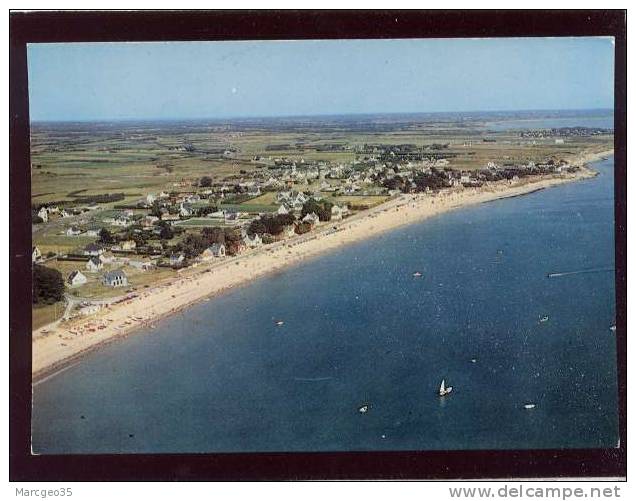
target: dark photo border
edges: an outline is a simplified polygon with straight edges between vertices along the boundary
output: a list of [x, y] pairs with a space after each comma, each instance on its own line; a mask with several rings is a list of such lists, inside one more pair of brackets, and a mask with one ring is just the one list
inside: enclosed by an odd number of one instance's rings
[[[64, 11], [10, 12], [10, 338], [10, 481], [252, 480], [489, 479], [574, 477], [626, 477], [626, 469], [626, 141], [626, 10], [438, 11], [161, 11]], [[616, 334], [618, 359], [619, 419], [620, 447], [611, 449], [372, 452], [340, 453], [171, 454], [109, 455], [32, 455], [30, 451], [31, 389], [31, 283], [27, 277], [31, 277], [30, 166], [28, 89], [26, 43], [42, 42], [171, 41], [374, 38], [514, 37], [560, 36], [615, 36], [615, 148]]]

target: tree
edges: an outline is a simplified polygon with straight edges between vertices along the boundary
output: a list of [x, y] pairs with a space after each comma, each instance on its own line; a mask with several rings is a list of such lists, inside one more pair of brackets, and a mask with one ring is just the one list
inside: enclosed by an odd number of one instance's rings
[[306, 233], [310, 231], [312, 227], [310, 223], [302, 222], [295, 226], [295, 233], [301, 235]]
[[161, 204], [158, 200], [154, 200], [152, 204], [149, 214], [152, 216], [161, 218]]
[[212, 178], [208, 176], [202, 176], [199, 181], [199, 185], [202, 187], [210, 187], [212, 184]]
[[267, 228], [265, 224], [262, 219], [259, 218], [252, 221], [248, 229], [248, 233], [251, 235], [256, 234], [263, 235], [261, 234], [267, 233]]
[[109, 244], [114, 243], [114, 239], [111, 233], [108, 229], [104, 228], [102, 228], [99, 233], [99, 241], [100, 243]]
[[201, 254], [207, 247], [207, 243], [205, 239], [202, 235], [198, 234], [192, 234], [186, 236], [179, 245], [178, 247], [185, 255], [189, 259], [193, 258]]
[[211, 213], [215, 212], [217, 209], [216, 207], [212, 205], [208, 205], [208, 206], [201, 207], [195, 210], [198, 217], [204, 217]]
[[278, 222], [279, 223], [284, 226], [288, 226], [294, 224], [295, 220], [295, 218], [293, 214], [284, 214], [276, 215], [275, 218]]
[[301, 218], [311, 213], [318, 215], [320, 221], [330, 221], [331, 217], [331, 211], [333, 204], [325, 200], [322, 200], [319, 202], [312, 198], [311, 198], [303, 204], [301, 212]]
[[316, 200], [312, 198], [308, 199], [303, 205], [301, 212], [301, 218], [303, 218], [308, 214], [312, 213], [316, 213], [317, 214], [320, 209], [320, 206]]
[[219, 227], [209, 227], [201, 229], [201, 233], [202, 237], [204, 238], [208, 246], [214, 243], [225, 243], [225, 232], [223, 228]]
[[160, 239], [165, 240], [169, 240], [173, 238], [174, 237], [174, 233], [170, 225], [163, 222], [162, 226], [161, 227], [159, 235]]
[[58, 301], [62, 300], [64, 292], [64, 280], [61, 273], [58, 270], [40, 265], [34, 265], [33, 272], [33, 304], [52, 304]]

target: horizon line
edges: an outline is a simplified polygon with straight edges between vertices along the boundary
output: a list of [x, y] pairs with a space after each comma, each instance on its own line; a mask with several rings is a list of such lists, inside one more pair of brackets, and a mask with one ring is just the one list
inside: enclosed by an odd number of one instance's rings
[[46, 123], [99, 123], [114, 122], [118, 123], [127, 122], [164, 122], [187, 121], [204, 121], [274, 119], [293, 119], [338, 117], [408, 115], [436, 115], [494, 113], [535, 112], [566, 112], [585, 111], [610, 112], [614, 113], [614, 107], [602, 107], [600, 108], [539, 108], [517, 109], [482, 110], [436, 111], [423, 111], [407, 112], [401, 111], [379, 112], [326, 113], [287, 115], [270, 115], [199, 117], [158, 117], [102, 118], [64, 119], [29, 119], [29, 124]]

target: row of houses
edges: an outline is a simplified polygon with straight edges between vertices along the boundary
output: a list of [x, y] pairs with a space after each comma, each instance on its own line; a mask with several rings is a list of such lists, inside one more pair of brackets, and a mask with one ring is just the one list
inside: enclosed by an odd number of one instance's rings
[[[119, 269], [111, 271], [105, 273], [102, 278], [102, 284], [111, 287], [123, 287], [128, 286], [128, 277], [124, 270]], [[71, 287], [79, 287], [87, 283], [88, 279], [81, 271], [75, 270], [69, 274], [66, 280], [67, 285]]]
[[42, 206], [37, 212], [37, 216], [41, 218], [44, 223], [48, 222], [51, 215], [58, 215], [62, 218], [68, 218], [79, 215], [83, 213], [98, 209], [98, 205], [94, 203], [90, 204], [80, 208], [68, 209], [61, 209], [56, 206]]

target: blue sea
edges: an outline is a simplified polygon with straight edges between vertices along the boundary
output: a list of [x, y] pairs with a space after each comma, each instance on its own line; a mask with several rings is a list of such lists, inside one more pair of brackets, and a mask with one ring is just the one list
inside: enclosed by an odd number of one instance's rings
[[[264, 451], [340, 451], [615, 447], [618, 443], [616, 341], [610, 327], [615, 321], [613, 160], [595, 163], [600, 176], [517, 197], [464, 208], [360, 242], [244, 286], [159, 323], [156, 329], [141, 332], [86, 356], [80, 363], [34, 386], [32, 433], [35, 453], [124, 453]], [[442, 377], [455, 389], [445, 398], [436, 395]], [[549, 278], [547, 274], [575, 272]]]

